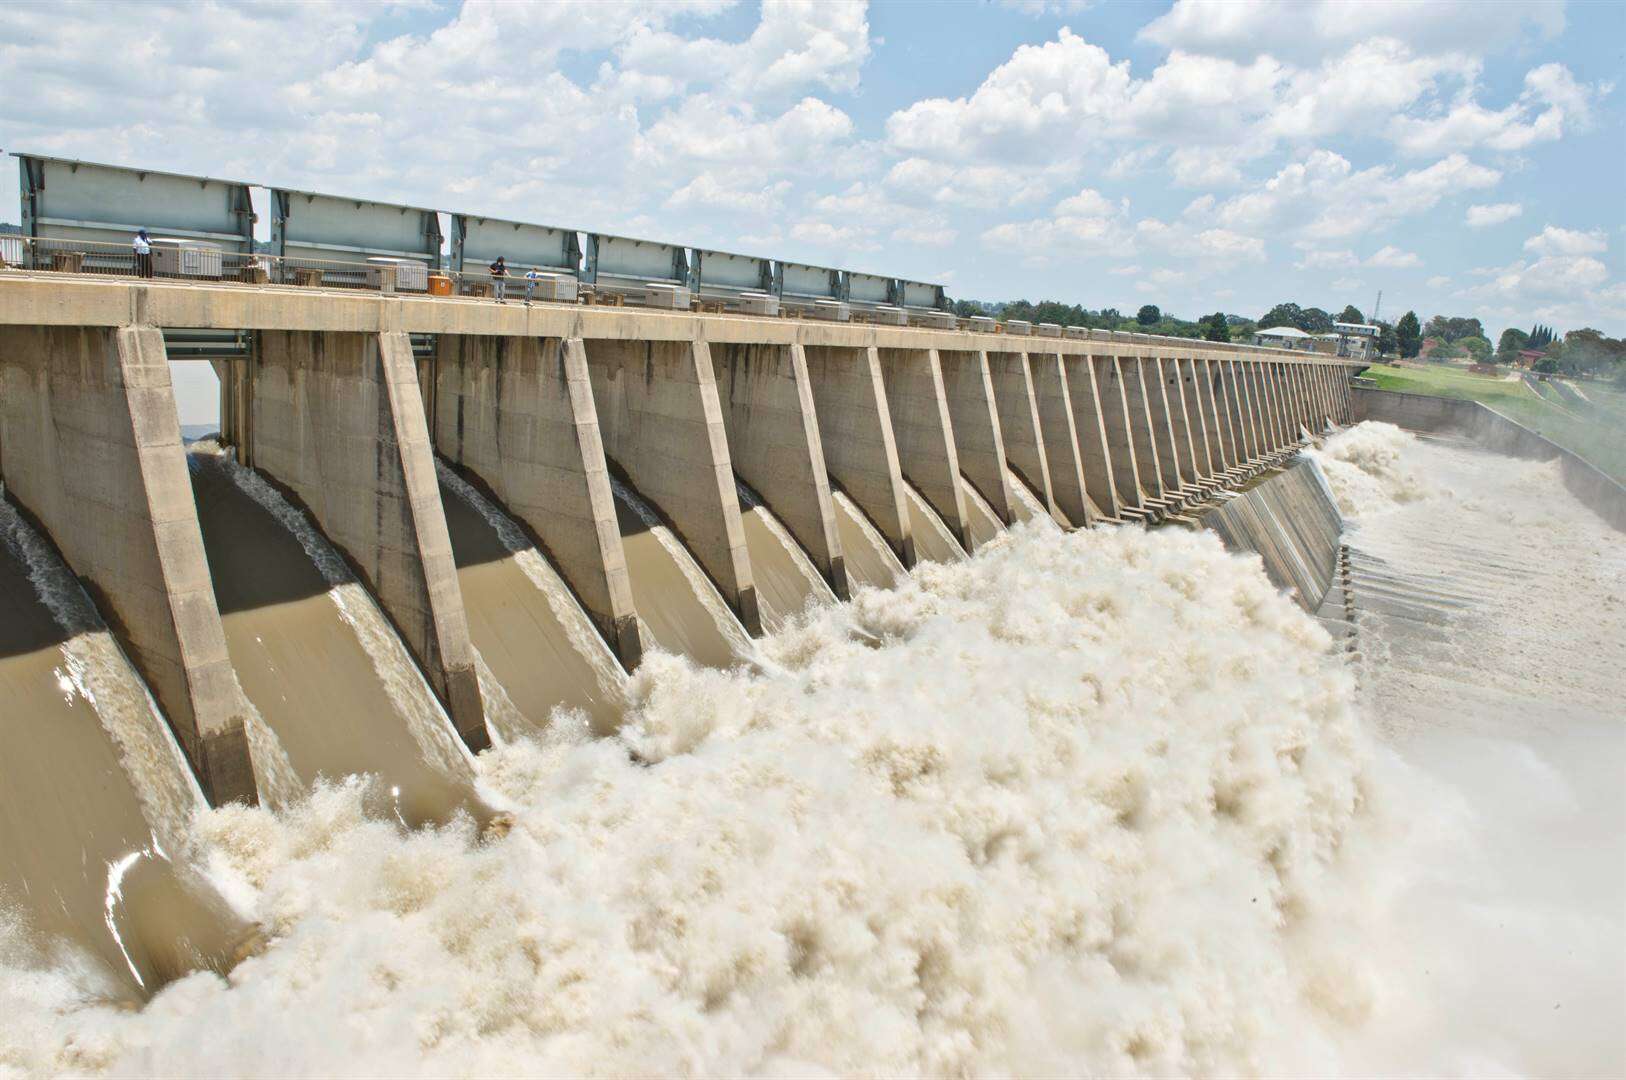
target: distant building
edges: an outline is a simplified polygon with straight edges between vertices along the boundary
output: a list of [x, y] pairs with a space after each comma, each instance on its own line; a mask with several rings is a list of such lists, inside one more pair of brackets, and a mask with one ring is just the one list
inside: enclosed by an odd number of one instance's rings
[[1522, 349], [1518, 351], [1515, 363], [1517, 367], [1527, 369], [1531, 368], [1547, 355], [1543, 350]]
[[1377, 325], [1335, 322], [1334, 329], [1337, 340], [1337, 349], [1335, 355], [1359, 360], [1371, 360], [1378, 354], [1377, 343], [1380, 329]]
[[1310, 352], [1315, 351], [1315, 340], [1313, 336], [1294, 327], [1286, 326], [1279, 326], [1259, 330], [1254, 333], [1254, 344], [1267, 347], [1282, 348]]

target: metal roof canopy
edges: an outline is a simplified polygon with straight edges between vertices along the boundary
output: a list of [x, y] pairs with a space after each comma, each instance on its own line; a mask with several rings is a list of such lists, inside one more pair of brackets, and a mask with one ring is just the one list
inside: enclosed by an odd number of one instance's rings
[[909, 308], [921, 308], [935, 310], [948, 310], [948, 305], [944, 288], [940, 285], [904, 280], [899, 280], [898, 284], [900, 296], [897, 302], [902, 306]]
[[870, 305], [883, 305], [893, 303], [896, 287], [895, 279], [854, 272], [845, 272], [845, 298], [854, 303]]
[[128, 245], [135, 230], [146, 227], [151, 235], [204, 240], [220, 245], [224, 250], [247, 253], [251, 248], [255, 218], [248, 184], [243, 182], [18, 153], [23, 234], [33, 237]]
[[275, 188], [271, 192], [273, 204], [272, 241], [275, 254], [285, 257], [360, 263], [373, 256], [400, 257], [423, 260], [436, 269], [440, 264], [442, 238], [436, 210], [325, 195], [318, 193]]
[[773, 288], [773, 267], [770, 259], [692, 247], [689, 252], [689, 287], [696, 293], [706, 289], [742, 292], [749, 291], [771, 292]]
[[786, 296], [838, 300], [846, 299], [841, 271], [834, 269], [781, 261], [776, 263], [773, 292], [780, 297]]
[[605, 279], [625, 281], [688, 283], [689, 269], [684, 248], [668, 244], [590, 232], [587, 236], [583, 281], [596, 284]]
[[520, 268], [534, 267], [579, 276], [581, 272], [581, 246], [576, 230], [516, 222], [468, 214], [453, 214], [448, 267], [454, 270], [476, 269], [482, 271], [500, 255], [509, 265]]

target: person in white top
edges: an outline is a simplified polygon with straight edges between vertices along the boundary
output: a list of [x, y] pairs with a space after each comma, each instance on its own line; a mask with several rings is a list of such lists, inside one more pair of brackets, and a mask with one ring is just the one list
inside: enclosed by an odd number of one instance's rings
[[533, 267], [525, 274], [526, 286], [525, 301], [528, 306], [534, 298], [534, 293], [538, 283], [544, 277], [537, 268]]
[[154, 277], [151, 241], [145, 228], [140, 228], [135, 236], [132, 243], [135, 259], [137, 275], [143, 278], [150, 278]]

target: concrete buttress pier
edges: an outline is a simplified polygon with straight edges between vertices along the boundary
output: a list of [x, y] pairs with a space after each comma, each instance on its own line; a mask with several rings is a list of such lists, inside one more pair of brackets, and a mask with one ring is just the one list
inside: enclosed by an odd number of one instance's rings
[[1146, 494], [1139, 478], [1136, 443], [1126, 388], [1126, 373], [1117, 355], [1100, 355], [1087, 357], [1093, 372], [1111, 472], [1112, 488], [1120, 510], [1144, 511]]
[[960, 465], [955, 428], [951, 422], [942, 363], [937, 349], [879, 349], [878, 353], [903, 476], [937, 512], [965, 550], [971, 550], [964, 495], [960, 483]]
[[730, 343], [711, 347], [720, 403], [734, 470], [758, 493], [797, 540], [839, 598], [848, 598], [848, 585], [806, 355], [802, 345]]
[[[1112, 453], [1106, 427], [1106, 395], [1097, 379], [1095, 362], [1089, 356], [1059, 356], [1072, 410], [1079, 465], [1085, 489], [1085, 502], [1092, 516], [1118, 520], [1120, 511], [1119, 498], [1114, 482]], [[1121, 413], [1121, 389], [1114, 383], [1117, 399], [1115, 405]]]
[[915, 566], [916, 553], [891, 415], [878, 350], [872, 346], [859, 348], [809, 345], [804, 352], [828, 474], [874, 524], [905, 567]]
[[468, 628], [440, 494], [417, 370], [408, 335], [399, 331], [368, 333], [267, 331], [262, 334], [251, 377], [252, 423], [245, 458], [293, 494], [357, 570], [400, 632], [466, 744], [476, 752], [490, 745]]
[[87, 327], [0, 326], [0, 468], [9, 496], [43, 525], [76, 575], [87, 583], [109, 623], [165, 713], [211, 802], [256, 799], [244, 721], [249, 707], [230, 662], [195, 509], [161, 333], [153, 326]]
[[534, 534], [624, 666], [630, 670], [639, 662], [643, 649], [582, 340], [578, 338], [487, 337], [444, 335], [439, 342], [434, 436], [438, 450], [455, 465], [474, 474]]
[[980, 351], [939, 351], [948, 412], [961, 471], [1004, 523], [1011, 524], [1016, 520], [1009, 487], [1008, 464], [988, 352]]
[[1162, 499], [1164, 492], [1163, 471], [1150, 401], [1151, 392], [1161, 387], [1155, 366], [1148, 371], [1147, 366], [1153, 362], [1138, 356], [1116, 357], [1120, 368], [1132, 448], [1138, 482], [1141, 487], [1143, 505], [1146, 499]]
[[[1029, 358], [1039, 422], [1056, 507], [1069, 522], [1079, 527], [1091, 524], [1101, 516], [1099, 508], [1091, 503], [1086, 486], [1080, 434], [1076, 421], [1080, 408], [1074, 401], [1068, 372], [1059, 353], [1033, 353]], [[1085, 414], [1093, 419], [1093, 388], [1085, 386]]]
[[728, 441], [709, 344], [699, 340], [587, 340], [586, 357], [607, 456], [672, 525], [750, 634], [761, 635], [762, 626], [741, 517]]
[[1058, 510], [1055, 499], [1029, 355], [1024, 352], [998, 352], [987, 354], [999, 423], [999, 432], [1004, 446], [1007, 463], [1021, 480], [1036, 494], [1048, 514], [1065, 528], [1072, 524]]

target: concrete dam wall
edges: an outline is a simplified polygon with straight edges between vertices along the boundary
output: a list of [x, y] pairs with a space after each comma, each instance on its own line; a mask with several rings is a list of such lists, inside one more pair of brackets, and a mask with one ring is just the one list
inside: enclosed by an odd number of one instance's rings
[[[1353, 419], [1349, 362], [1316, 356], [1106, 332], [1063, 338], [617, 308], [60, 278], [0, 282], [0, 471], [7, 495], [83, 584], [165, 719], [210, 802], [275, 798], [275, 789], [362, 768], [386, 774], [402, 819], [425, 819], [458, 804], [477, 808], [468, 756], [567, 705], [594, 725], [613, 724], [623, 676], [654, 646], [722, 667], [750, 656], [750, 638], [781, 625], [812, 598], [843, 599], [858, 585], [885, 585], [922, 559], [963, 559], [1004, 527], [1038, 514], [1067, 527], [1180, 519], [1281, 464], [1315, 432]], [[247, 357], [220, 362], [223, 451], [182, 444], [161, 328], [246, 332]], [[1234, 535], [1268, 511], [1297, 529], [1299, 486], [1229, 501], [1218, 512]], [[1325, 586], [1309, 564], [1288, 574], [1301, 591]], [[322, 672], [342, 663], [366, 674], [341, 686]]]

